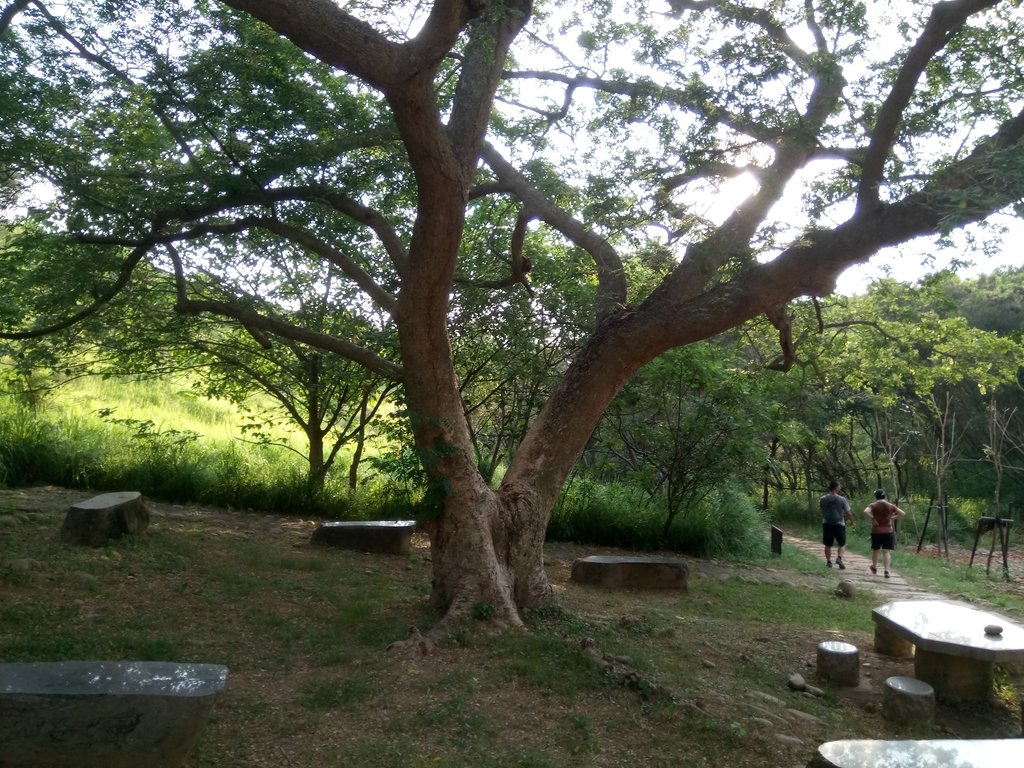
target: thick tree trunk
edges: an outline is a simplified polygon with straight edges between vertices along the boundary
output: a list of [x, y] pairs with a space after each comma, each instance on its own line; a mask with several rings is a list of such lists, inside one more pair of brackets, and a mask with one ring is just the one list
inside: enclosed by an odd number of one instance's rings
[[548, 511], [533, 505], [530, 494], [520, 494], [511, 489], [496, 492], [481, 484], [470, 493], [464, 488], [448, 497], [444, 513], [430, 525], [434, 580], [432, 597], [436, 607], [446, 613], [441, 625], [445, 632], [450, 625], [472, 615], [491, 618], [499, 625], [517, 627], [522, 625], [521, 610], [542, 603], [551, 597], [552, 592], [543, 564], [543, 544]]

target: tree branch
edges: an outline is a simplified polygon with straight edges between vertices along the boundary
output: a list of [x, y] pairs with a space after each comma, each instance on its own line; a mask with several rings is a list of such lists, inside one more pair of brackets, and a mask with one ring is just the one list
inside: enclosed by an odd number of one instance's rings
[[175, 312], [184, 315], [198, 315], [207, 313], [234, 319], [247, 328], [256, 329], [303, 343], [315, 348], [335, 353], [360, 365], [390, 380], [401, 381], [403, 376], [402, 367], [381, 357], [370, 350], [338, 337], [296, 326], [282, 319], [269, 317], [253, 310], [244, 308], [228, 302], [213, 300], [197, 300], [188, 298], [188, 283], [181, 260], [175, 249], [171, 246], [167, 251], [173, 264], [176, 289]]
[[997, 5], [1002, 0], [946, 0], [935, 5], [919, 37], [906, 56], [889, 93], [879, 111], [866, 152], [857, 197], [857, 210], [863, 210], [878, 203], [881, 183], [884, 177], [884, 167], [905, 110], [927, 65], [959, 31], [970, 16]]
[[0, 11], [0, 35], [3, 35], [9, 28], [17, 14], [24, 10], [30, 4], [31, 0], [16, 0]]
[[259, 217], [251, 220], [253, 225], [274, 233], [300, 245], [339, 267], [366, 295], [385, 311], [391, 314], [394, 310], [397, 301], [396, 297], [384, 290], [370, 275], [343, 252], [308, 231], [273, 218]]
[[508, 190], [524, 203], [525, 207], [546, 223], [589, 254], [593, 259], [597, 268], [599, 291], [597, 311], [598, 321], [624, 308], [626, 299], [626, 282], [622, 263], [617, 252], [606, 240], [587, 228], [563, 209], [550, 202], [515, 168], [507, 161], [490, 144], [485, 143], [482, 154], [484, 160]]
[[117, 278], [109, 288], [95, 296], [93, 302], [79, 311], [62, 321], [23, 332], [6, 332], [0, 331], [0, 338], [15, 340], [38, 338], [56, 333], [71, 327], [96, 314], [118, 294], [129, 282], [134, 270], [154, 243], [150, 241], [139, 245], [135, 248], [122, 265]]

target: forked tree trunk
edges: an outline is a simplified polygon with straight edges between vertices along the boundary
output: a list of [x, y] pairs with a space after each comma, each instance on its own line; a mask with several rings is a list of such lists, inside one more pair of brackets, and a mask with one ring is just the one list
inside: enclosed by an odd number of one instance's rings
[[432, 601], [445, 614], [441, 624], [442, 634], [452, 625], [473, 615], [489, 619], [501, 626], [522, 627], [521, 611], [549, 600], [553, 592], [543, 566], [543, 545], [548, 513], [530, 501], [531, 495], [520, 495], [507, 489], [500, 492], [481, 486], [471, 496], [464, 491], [451, 494], [446, 501], [444, 514], [430, 524], [433, 582]]
[[[519, 446], [498, 490], [490, 489], [472, 462], [473, 456], [464, 417], [449, 410], [443, 418], [436, 409], [431, 420], [418, 419], [417, 441], [420, 446], [437, 446], [440, 431], [449, 449], [434, 465], [434, 476], [443, 478], [445, 497], [443, 513], [430, 524], [433, 571], [433, 596], [436, 607], [447, 613], [436, 633], [444, 635], [451, 624], [472, 615], [477, 605], [499, 625], [522, 626], [522, 611], [552, 598], [552, 589], [543, 565], [543, 546], [549, 516], [562, 486], [612, 398], [651, 353], [636, 344], [624, 344], [619, 335], [599, 332], [576, 359]], [[458, 389], [453, 376], [436, 378], [421, 392], [419, 376], [407, 394], [425, 412], [445, 402], [458, 403]], [[409, 341], [426, 341], [425, 327], [417, 334], [409, 334]], [[438, 359], [430, 370], [444, 370]], [[444, 431], [430, 427], [444, 424]]]

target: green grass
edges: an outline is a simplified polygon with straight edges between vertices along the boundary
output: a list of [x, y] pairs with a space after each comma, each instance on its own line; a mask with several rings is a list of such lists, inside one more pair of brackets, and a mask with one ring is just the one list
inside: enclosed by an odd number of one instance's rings
[[[228, 402], [198, 397], [181, 381], [84, 378], [68, 383], [47, 395], [36, 411], [7, 398], [0, 400], [0, 488], [47, 484], [94, 491], [134, 489], [150, 498], [291, 515], [354, 519], [394, 519], [412, 516], [425, 496], [408, 465], [365, 460], [359, 488], [353, 493], [347, 486], [347, 457], [343, 451], [322, 493], [311, 497], [305, 478], [307, 466], [298, 454], [279, 447], [247, 443], [242, 436], [243, 415]], [[551, 518], [548, 534], [551, 539], [647, 550], [667, 549], [697, 555], [721, 557], [749, 556], [759, 547], [764, 518], [743, 493], [725, 487], [678, 517], [666, 533], [664, 512], [626, 484], [602, 485], [580, 479], [568, 487]], [[279, 436], [300, 450], [304, 447], [297, 434], [283, 430]], [[367, 456], [375, 455], [388, 446], [368, 445]]]
[[[427, 656], [388, 648], [416, 626], [426, 631], [436, 619], [427, 602], [431, 572], [424, 550], [410, 557], [387, 557], [308, 546], [306, 533], [228, 527], [199, 519], [157, 519], [144, 536], [98, 549], [68, 548], [57, 542], [60, 511], [0, 531], [0, 564], [27, 557], [39, 564], [20, 576], [0, 566], [0, 658], [9, 661], [80, 659], [155, 659], [223, 663], [229, 666], [229, 685], [187, 767], [247, 768], [254, 766], [409, 768], [424, 766], [517, 766], [724, 765], [806, 765], [813, 744], [830, 738], [875, 737], [885, 732], [876, 712], [832, 694], [813, 700], [787, 690], [788, 674], [804, 672], [820, 638], [844, 637], [866, 648], [871, 642], [869, 599], [838, 600], [827, 576], [798, 553], [714, 565], [724, 576], [691, 580], [689, 595], [602, 590], [558, 582], [560, 602], [529, 613], [529, 631], [494, 633], [480, 620]], [[766, 692], [784, 702], [778, 711], [796, 709], [820, 719], [798, 726], [807, 748], [786, 750], [752, 720], [751, 692]], [[1020, 724], [1007, 709], [980, 712], [977, 721]], [[780, 575], [777, 584], [750, 577], [755, 571]]]

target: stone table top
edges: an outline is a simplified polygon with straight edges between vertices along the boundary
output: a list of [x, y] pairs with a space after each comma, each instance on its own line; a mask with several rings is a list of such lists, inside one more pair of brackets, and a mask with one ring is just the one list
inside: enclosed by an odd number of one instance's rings
[[140, 492], [132, 491], [124, 492], [111, 492], [98, 495], [91, 498], [73, 503], [71, 507], [75, 509], [84, 510], [102, 509], [123, 504], [137, 502], [141, 500], [141, 496]]
[[53, 695], [76, 696], [99, 695], [153, 695], [182, 697], [205, 696], [218, 693], [224, 688], [228, 669], [223, 665], [140, 661], [67, 661], [51, 662], [0, 663], [0, 695]]
[[[895, 632], [923, 650], [995, 663], [1024, 661], [1024, 628], [1004, 616], [986, 611], [961, 603], [945, 600], [903, 600], [888, 603], [872, 610], [873, 622]], [[1001, 634], [988, 634], [985, 629], [994, 625], [1001, 627]]]
[[359, 529], [380, 528], [413, 528], [416, 524], [416, 520], [372, 520], [360, 521], [326, 521], [321, 524], [321, 527], [328, 528], [336, 528], [340, 529], [347, 528]]
[[823, 761], [814, 764], [844, 768], [935, 768], [939, 766], [954, 766], [958, 768], [986, 768], [1019, 764], [1021, 739], [985, 739], [973, 740], [939, 739], [914, 741], [854, 740], [828, 742], [820, 746], [818, 752]]
[[662, 564], [674, 565], [686, 562], [680, 558], [676, 558], [657, 556], [628, 556], [606, 555], [592, 555], [581, 559], [583, 562], [597, 564], [631, 564], [644, 565], [649, 564], [653, 565]]

